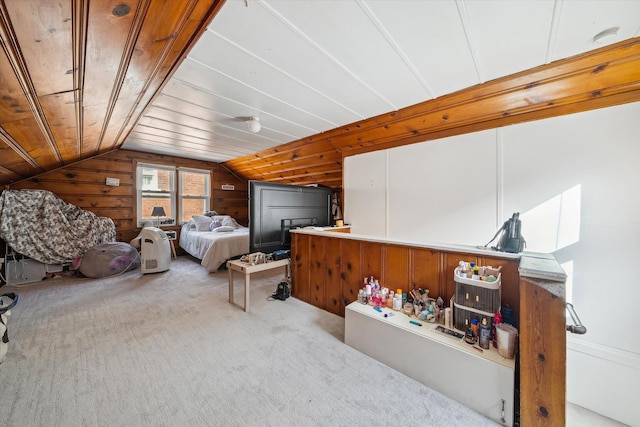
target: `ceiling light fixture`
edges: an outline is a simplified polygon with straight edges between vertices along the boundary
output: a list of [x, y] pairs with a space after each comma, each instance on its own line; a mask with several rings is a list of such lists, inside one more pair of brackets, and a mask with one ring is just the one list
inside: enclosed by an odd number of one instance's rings
[[249, 130], [253, 133], [258, 133], [261, 129], [261, 125], [260, 120], [259, 118], [254, 116], [250, 118], [247, 122]]
[[600, 32], [593, 37], [593, 44], [598, 45], [602, 45], [611, 41], [617, 35], [620, 28], [618, 27], [612, 27], [607, 29]]

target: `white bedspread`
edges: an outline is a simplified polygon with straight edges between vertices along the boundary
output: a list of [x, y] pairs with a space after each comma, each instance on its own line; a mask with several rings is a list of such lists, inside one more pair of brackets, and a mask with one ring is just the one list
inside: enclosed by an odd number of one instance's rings
[[229, 232], [203, 231], [199, 232], [189, 228], [184, 225], [181, 230], [179, 244], [187, 253], [201, 260], [201, 265], [205, 267], [210, 272], [216, 272], [221, 265], [227, 260], [235, 256], [243, 255], [249, 253], [249, 228], [245, 227], [241, 227]]

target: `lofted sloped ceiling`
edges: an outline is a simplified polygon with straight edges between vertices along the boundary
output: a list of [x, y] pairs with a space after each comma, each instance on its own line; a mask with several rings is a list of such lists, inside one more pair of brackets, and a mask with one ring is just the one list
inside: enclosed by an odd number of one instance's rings
[[[0, 184], [6, 184], [110, 150], [121, 148], [220, 162], [243, 178], [303, 184], [315, 183], [340, 188], [344, 155], [611, 105], [640, 100], [640, 0], [571, 1], [567, 0], [411, 0], [226, 0], [161, 1], [157, 0], [83, 1], [5, 0], [0, 2], [3, 55], [0, 64]], [[257, 133], [249, 132], [246, 119], [257, 115], [263, 128]]]
[[128, 136], [144, 110], [209, 23], [223, 2], [216, 0], [167, 1], [151, 0], [67, 0], [1, 0], [0, 5], [0, 32], [3, 54], [0, 59], [0, 184], [10, 183], [118, 148]]

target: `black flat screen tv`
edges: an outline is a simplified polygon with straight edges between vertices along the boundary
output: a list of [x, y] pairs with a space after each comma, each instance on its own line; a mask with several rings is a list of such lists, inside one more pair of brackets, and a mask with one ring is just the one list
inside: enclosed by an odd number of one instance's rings
[[250, 180], [249, 185], [249, 218], [250, 240], [250, 252], [256, 252], [271, 253], [277, 250], [285, 250], [290, 249], [290, 229], [311, 226], [331, 226], [331, 200], [333, 189], [325, 187], [310, 187]]

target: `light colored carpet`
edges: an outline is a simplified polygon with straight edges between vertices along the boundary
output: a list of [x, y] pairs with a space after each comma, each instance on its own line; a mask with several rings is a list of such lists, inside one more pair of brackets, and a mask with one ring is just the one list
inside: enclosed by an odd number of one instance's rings
[[[282, 272], [266, 272], [252, 279], [252, 312], [246, 313], [237, 305], [228, 304], [227, 271], [211, 274], [187, 257], [179, 257], [168, 272], [144, 275], [139, 270], [99, 280], [74, 277], [53, 279], [25, 287], [2, 287], [2, 292], [16, 291], [21, 297], [9, 320], [10, 345], [6, 360], [0, 367], [0, 418], [3, 426], [317, 426], [413, 425], [430, 426], [493, 426], [492, 421], [343, 344], [344, 319], [291, 298], [285, 301], [266, 301], [282, 277]], [[242, 301], [242, 278], [236, 274], [236, 301]]]

